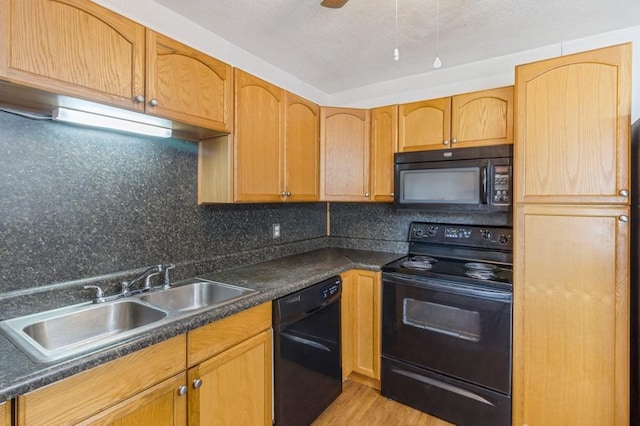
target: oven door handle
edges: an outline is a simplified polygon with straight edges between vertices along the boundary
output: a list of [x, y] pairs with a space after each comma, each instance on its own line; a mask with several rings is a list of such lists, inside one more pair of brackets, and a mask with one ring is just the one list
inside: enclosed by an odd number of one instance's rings
[[322, 344], [305, 338], [298, 337], [285, 332], [281, 331], [280, 336], [288, 339], [295, 342], [308, 346], [325, 351], [331, 352], [331, 349], [326, 346]]
[[388, 273], [383, 276], [383, 281], [386, 281], [403, 285], [407, 285], [464, 296], [480, 297], [485, 299], [497, 301], [511, 302], [512, 298], [512, 292], [507, 290], [489, 290], [476, 287], [472, 287], [465, 285], [459, 285], [448, 283], [440, 283], [434, 280], [428, 279], [407, 278], [394, 274]]

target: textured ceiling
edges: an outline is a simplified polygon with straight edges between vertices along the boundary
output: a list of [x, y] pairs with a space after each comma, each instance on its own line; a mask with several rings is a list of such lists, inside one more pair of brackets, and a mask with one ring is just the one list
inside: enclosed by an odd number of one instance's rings
[[[384, 81], [431, 71], [436, 49], [436, 0], [398, 0], [398, 45], [401, 60], [393, 61], [393, 50], [395, 46], [395, 0], [351, 0], [341, 9], [322, 8], [318, 0], [154, 0], [234, 44], [328, 94], [335, 93]], [[445, 68], [509, 54], [618, 29], [640, 25], [640, 0], [439, 0], [439, 53]]]

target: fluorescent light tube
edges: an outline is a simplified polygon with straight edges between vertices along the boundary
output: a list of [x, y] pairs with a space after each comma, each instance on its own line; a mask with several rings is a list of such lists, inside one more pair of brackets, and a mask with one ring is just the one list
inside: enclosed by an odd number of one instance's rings
[[164, 138], [168, 138], [172, 136], [172, 129], [153, 125], [125, 119], [60, 107], [53, 109], [52, 116], [53, 120], [83, 125], [123, 131]]

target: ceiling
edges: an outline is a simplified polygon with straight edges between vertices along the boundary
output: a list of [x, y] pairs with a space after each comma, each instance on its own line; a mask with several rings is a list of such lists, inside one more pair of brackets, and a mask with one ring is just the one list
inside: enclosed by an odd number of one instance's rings
[[[320, 6], [320, 0], [154, 0], [243, 49], [328, 94], [332, 94], [376, 83], [431, 71], [436, 51], [436, 0], [398, 0], [398, 45], [401, 60], [393, 61], [393, 50], [396, 45], [395, 16], [396, 0], [351, 0], [341, 9], [331, 9]], [[615, 30], [640, 25], [640, 0], [439, 0], [439, 55], [443, 63], [443, 69]]]

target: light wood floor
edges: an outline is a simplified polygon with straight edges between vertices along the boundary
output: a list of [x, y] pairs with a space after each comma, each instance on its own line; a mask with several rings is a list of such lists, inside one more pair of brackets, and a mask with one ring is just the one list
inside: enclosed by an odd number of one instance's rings
[[335, 425], [360, 425], [373, 426], [377, 425], [392, 426], [398, 425], [435, 426], [451, 426], [451, 424], [394, 401], [389, 400], [380, 395], [379, 391], [347, 379], [343, 384], [343, 392], [321, 416], [314, 422], [312, 426]]

